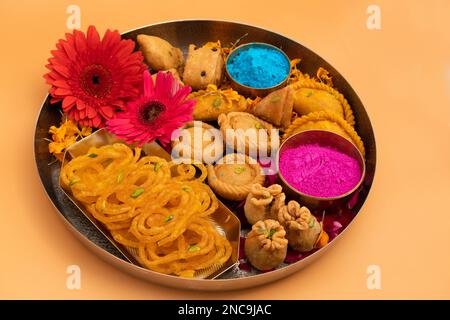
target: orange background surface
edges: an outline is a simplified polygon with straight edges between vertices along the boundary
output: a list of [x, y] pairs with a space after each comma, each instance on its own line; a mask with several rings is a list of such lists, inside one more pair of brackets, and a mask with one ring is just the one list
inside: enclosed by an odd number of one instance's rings
[[[219, 298], [242, 299], [371, 298], [450, 298], [450, 134], [450, 2], [446, 0], [412, 1], [408, 0], [348, 1], [241, 1], [179, 1], [22, 1], [0, 0], [0, 112], [1, 116], [0, 195], [1, 214], [0, 227], [0, 298], [118, 298], [171, 299]], [[47, 59], [57, 40], [66, 33], [66, 7], [75, 3], [81, 7], [81, 29], [85, 31], [89, 24], [94, 24], [102, 31], [109, 27], [124, 31], [144, 25], [167, 20], [201, 18], [234, 20], [263, 27], [285, 35], [300, 42], [323, 57], [345, 76], [365, 104], [375, 130], [378, 152], [377, 171], [371, 194], [350, 230], [320, 259], [306, 269], [276, 283], [237, 292], [211, 293], [181, 291], [153, 285], [116, 270], [86, 249], [64, 226], [42, 189], [34, 163], [33, 142], [35, 120], [48, 88], [42, 77]], [[371, 4], [380, 5], [382, 15], [382, 30], [369, 31], [366, 26], [366, 8]], [[81, 290], [67, 290], [66, 285], [66, 267], [72, 263], [81, 267]], [[366, 268], [372, 264], [381, 266], [382, 290], [368, 290]]]

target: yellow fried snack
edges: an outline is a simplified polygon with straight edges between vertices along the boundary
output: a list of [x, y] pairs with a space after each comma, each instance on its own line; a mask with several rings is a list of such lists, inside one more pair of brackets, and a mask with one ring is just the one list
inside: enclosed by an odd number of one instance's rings
[[218, 89], [216, 85], [208, 85], [206, 89], [191, 93], [188, 97], [188, 99], [192, 99], [197, 102], [194, 106], [193, 117], [195, 120], [208, 121], [216, 120], [220, 114], [238, 111], [245, 111], [247, 108], [247, 100], [232, 89], [226, 89], [224, 90]]
[[354, 116], [351, 108], [344, 96], [331, 86], [325, 83], [306, 76], [300, 78], [289, 86], [294, 90], [294, 105], [293, 107], [295, 112], [300, 115], [306, 115], [312, 112], [327, 111], [335, 113], [343, 118], [352, 126], [354, 126], [355, 122]]
[[141, 150], [137, 147], [134, 152], [125, 144], [117, 143], [97, 148], [91, 148], [87, 154], [76, 157], [64, 165], [61, 170], [61, 185], [79, 201], [93, 217], [105, 225], [115, 240], [128, 248], [142, 265], [157, 272], [193, 277], [197, 271], [220, 266], [231, 257], [231, 247], [227, 239], [219, 233], [208, 218], [218, 207], [218, 201], [211, 189], [203, 183], [207, 175], [206, 167], [201, 164], [176, 164], [154, 156], [141, 156]]
[[319, 112], [315, 112], [295, 119], [285, 132], [283, 136], [283, 140], [296, 133], [308, 130], [326, 130], [340, 135], [352, 142], [359, 150], [364, 157], [365, 155], [365, 150], [363, 142], [353, 127], [337, 114], [329, 111], [323, 111]]
[[224, 237], [218, 234], [209, 221], [197, 218], [190, 223], [183, 234], [176, 238], [176, 240], [165, 245], [158, 245], [154, 242], [142, 243], [139, 247], [139, 256], [145, 266], [153, 270], [164, 273], [178, 274], [187, 277], [193, 277], [195, 270], [207, 269], [214, 263], [222, 264], [226, 262], [231, 254], [231, 247]]

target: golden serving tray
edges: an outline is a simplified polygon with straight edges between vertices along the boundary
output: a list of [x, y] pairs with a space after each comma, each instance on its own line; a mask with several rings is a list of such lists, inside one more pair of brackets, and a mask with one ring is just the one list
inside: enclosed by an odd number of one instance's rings
[[[240, 234], [240, 221], [219, 199], [219, 207], [209, 218], [211, 223], [213, 224], [217, 231], [228, 239], [232, 248], [232, 252], [231, 256], [225, 264], [221, 265], [216, 264], [209, 268], [197, 271], [194, 277], [198, 279], [213, 279], [219, 276], [238, 263]], [[125, 142], [116, 138], [104, 129], [100, 129], [87, 137], [70, 146], [64, 154], [63, 166], [73, 158], [86, 154], [91, 147], [99, 147], [116, 143], [123, 143], [127, 145]], [[108, 230], [102, 223], [95, 219], [89, 211], [85, 209], [83, 205], [73, 197], [72, 193], [68, 190], [64, 189], [60, 182], [60, 188], [66, 195], [103, 235], [129, 262], [138, 266], [142, 266], [139, 260], [139, 256], [136, 248], [128, 247], [121, 244], [115, 241]], [[142, 150], [145, 155], [157, 156], [171, 162], [171, 157], [156, 141], [148, 144], [143, 145]]]
[[[94, 224], [80, 210], [64, 193], [59, 186], [59, 178], [60, 164], [48, 153], [48, 128], [52, 125], [59, 123], [61, 117], [59, 104], [51, 105], [47, 95], [40, 111], [37, 121], [34, 142], [35, 160], [42, 183], [49, 198], [54, 205], [63, 221], [76, 237], [97, 255], [118, 268], [134, 276], [162, 285], [183, 289], [218, 291], [240, 289], [261, 285], [287, 276], [303, 268], [327, 251], [348, 228], [341, 231], [339, 235], [326, 246], [301, 260], [290, 264], [284, 264], [275, 270], [263, 273], [255, 271], [247, 272], [234, 265], [225, 271], [210, 275], [210, 279], [189, 279], [157, 273], [134, 264], [124, 251], [124, 249], [112, 244], [107, 234]], [[353, 220], [360, 210], [368, 195], [374, 178], [376, 162], [376, 149], [374, 133], [367, 113], [360, 99], [341, 74], [322, 58], [297, 42], [278, 34], [258, 27], [232, 22], [204, 20], [186, 20], [167, 22], [147, 26], [132, 30], [123, 34], [124, 38], [136, 39], [137, 34], [147, 34], [162, 37], [183, 50], [185, 54], [190, 43], [200, 45], [209, 41], [220, 40], [225, 47], [245, 35], [240, 44], [251, 42], [265, 42], [281, 48], [291, 59], [301, 57], [300, 71], [314, 75], [319, 67], [323, 67], [330, 72], [335, 86], [347, 99], [354, 111], [357, 131], [364, 142], [366, 150], [366, 176], [357, 200], [352, 208]], [[246, 230], [241, 230], [241, 235], [245, 234]]]

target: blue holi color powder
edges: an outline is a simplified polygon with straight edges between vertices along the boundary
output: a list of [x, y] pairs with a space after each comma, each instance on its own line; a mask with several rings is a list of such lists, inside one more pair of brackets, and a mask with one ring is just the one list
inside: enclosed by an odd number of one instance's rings
[[259, 89], [272, 87], [282, 82], [288, 76], [290, 69], [290, 63], [282, 53], [272, 48], [254, 45], [240, 50], [227, 61], [228, 72], [233, 79], [243, 85]]

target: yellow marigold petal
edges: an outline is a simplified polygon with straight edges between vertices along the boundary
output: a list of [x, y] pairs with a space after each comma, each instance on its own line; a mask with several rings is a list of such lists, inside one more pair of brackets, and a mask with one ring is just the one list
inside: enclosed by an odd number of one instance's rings
[[80, 133], [81, 136], [84, 137], [89, 136], [92, 132], [92, 128], [90, 127], [82, 127]]
[[50, 127], [48, 132], [52, 135], [52, 139], [53, 141], [49, 143], [48, 147], [49, 153], [53, 154], [57, 159], [61, 161], [65, 150], [66, 149], [77, 141], [81, 137], [89, 136], [92, 132], [92, 128], [88, 127], [83, 127], [80, 129], [77, 124], [73, 121], [63, 116], [61, 124], [59, 127], [53, 126]]
[[218, 89], [216, 85], [212, 84], [208, 84], [206, 90], [209, 91], [217, 91]]
[[63, 124], [64, 125], [61, 125], [66, 127], [66, 135], [69, 136], [73, 135], [77, 135], [81, 132], [80, 131], [78, 127], [75, 123], [70, 120], [69, 120]]
[[65, 143], [61, 142], [52, 142], [48, 144], [48, 149], [51, 154], [55, 154], [60, 153], [64, 150], [65, 146]]
[[221, 44], [220, 40], [215, 41], [217, 42], [212, 41], [208, 42], [203, 45], [204, 48], [221, 48]]
[[333, 87], [332, 77], [330, 76], [328, 71], [325, 69], [321, 67], [318, 68], [316, 75], [319, 80], [326, 83], [328, 85], [332, 87]]
[[65, 148], [67, 148], [76, 142], [77, 138], [77, 136], [69, 136], [71, 137], [67, 137], [64, 142], [65, 146]]
[[66, 130], [67, 132], [66, 126], [62, 126], [58, 128], [57, 129], [53, 136], [53, 140], [56, 141], [64, 141], [64, 139], [66, 135]]
[[57, 159], [57, 161], [58, 159], [61, 163], [63, 160], [64, 153], [56, 153], [58, 154], [54, 154], [54, 155]]
[[295, 67], [299, 62], [300, 64], [301, 59], [299, 58], [294, 58], [296, 59], [292, 59], [290, 62], [290, 64], [291, 68]]
[[55, 134], [58, 130], [58, 127], [57, 127], [53, 125], [53, 126], [50, 127], [48, 132], [51, 134]]
[[248, 106], [249, 110], [250, 109], [262, 100], [260, 97], [256, 97], [255, 99], [248, 98], [246, 99]]

